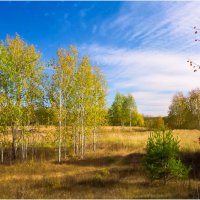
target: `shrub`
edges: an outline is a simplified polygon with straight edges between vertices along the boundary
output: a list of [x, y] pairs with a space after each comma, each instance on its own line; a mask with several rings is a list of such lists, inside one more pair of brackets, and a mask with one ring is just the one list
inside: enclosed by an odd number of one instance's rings
[[185, 166], [182, 163], [178, 156], [179, 154], [179, 142], [177, 139], [173, 138], [172, 132], [169, 130], [161, 131], [154, 131], [150, 136], [147, 143], [146, 150], [146, 154], [144, 157], [143, 163], [145, 170], [146, 173], [148, 177], [151, 181], [158, 180], [163, 180], [165, 184], [168, 180], [175, 178], [178, 179], [183, 179], [187, 178], [190, 168], [189, 169]]

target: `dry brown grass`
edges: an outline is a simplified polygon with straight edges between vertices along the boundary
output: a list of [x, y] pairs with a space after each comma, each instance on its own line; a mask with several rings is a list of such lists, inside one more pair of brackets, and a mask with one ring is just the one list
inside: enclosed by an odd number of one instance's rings
[[[196, 166], [195, 171], [191, 172], [190, 178], [185, 181], [171, 181], [165, 186], [158, 182], [151, 184], [144, 175], [141, 163], [142, 158], [145, 151], [145, 146], [150, 132], [145, 129], [135, 127], [131, 132], [129, 128], [120, 129], [122, 127], [103, 127], [102, 132], [99, 136], [98, 150], [94, 153], [89, 151], [83, 160], [72, 158], [63, 159], [62, 164], [57, 164], [54, 157], [49, 160], [37, 160], [9, 165], [0, 165], [0, 198], [88, 198], [176, 198], [198, 198], [200, 186], [200, 176], [198, 168], [200, 159], [200, 146], [198, 143], [198, 138], [200, 135], [200, 131], [194, 130], [190, 131], [186, 130], [175, 130], [174, 135], [179, 137], [183, 159], [186, 164], [192, 164]], [[40, 131], [45, 132], [50, 132], [49, 128], [41, 127]], [[54, 127], [51, 127], [52, 132]]]

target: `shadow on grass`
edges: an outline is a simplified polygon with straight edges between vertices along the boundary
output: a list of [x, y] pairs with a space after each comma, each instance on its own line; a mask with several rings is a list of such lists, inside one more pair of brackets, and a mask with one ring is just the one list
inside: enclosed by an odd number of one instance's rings
[[132, 126], [131, 131], [138, 132], [147, 132], [152, 130], [153, 129], [145, 128], [141, 128], [137, 127], [139, 128], [135, 127], [133, 127]]
[[[92, 158], [76, 159], [72, 159], [65, 161], [63, 161], [59, 164], [79, 165], [77, 166], [108, 166], [117, 162], [121, 157], [122, 156], [106, 156], [104, 157]], [[56, 160], [54, 163], [58, 163]]]
[[84, 177], [82, 177], [82, 174], [79, 174], [75, 176], [54, 177], [48, 178], [44, 178], [40, 180], [38, 180], [31, 184], [33, 189], [39, 189], [37, 188], [43, 189], [41, 188], [48, 190], [67, 190], [69, 191], [74, 190], [78, 190], [79, 187], [84, 188], [105, 188], [112, 187], [117, 184], [118, 184], [120, 180], [119, 179], [115, 177], [105, 176], [99, 176], [99, 173], [97, 171], [91, 172], [89, 173], [91, 174], [84, 174]]
[[[86, 188], [90, 187], [97, 188], [110, 188], [123, 184], [123, 188], [128, 186], [121, 182], [124, 179], [128, 177], [132, 177], [140, 175], [142, 172], [141, 167], [141, 163], [140, 161], [143, 155], [141, 154], [130, 154], [126, 156], [108, 156], [97, 158], [86, 158], [83, 160], [71, 160], [61, 163], [64, 164], [70, 164], [84, 166], [100, 166], [105, 167], [97, 170], [77, 174], [74, 176], [65, 176], [58, 178], [59, 177], [45, 178], [36, 182], [34, 186], [36, 188], [45, 188], [63, 190], [74, 190], [74, 188]], [[108, 166], [113, 164], [113, 166]]]
[[[117, 155], [113, 156], [106, 156], [89, 158], [79, 159], [69, 159], [71, 160], [61, 162], [61, 164], [68, 164], [82, 166], [97, 166], [95, 167], [102, 166], [109, 166], [115, 164], [124, 165], [128, 165], [130, 164], [135, 165], [141, 163], [141, 160], [143, 156], [143, 154], [137, 153], [134, 153], [124, 156]], [[57, 161], [53, 162], [56, 163], [57, 163]]]
[[19, 147], [16, 153], [16, 157], [15, 161], [12, 157], [12, 149], [10, 148], [5, 148], [4, 151], [4, 159], [3, 163], [0, 163], [0, 165], [4, 165], [7, 166], [12, 165], [29, 161], [45, 161], [52, 160], [52, 158], [56, 158], [57, 156], [57, 150], [56, 148], [46, 147], [37, 147], [31, 148], [33, 147], [28, 147], [27, 153], [27, 157], [26, 159], [22, 159], [22, 152], [21, 147]]
[[[132, 188], [133, 190], [139, 188], [144, 191], [151, 191], [149, 198], [152, 194], [156, 196], [156, 190], [164, 189], [170, 190], [174, 188], [174, 184], [170, 185], [171, 184], [164, 185], [159, 182], [151, 183], [145, 179], [143, 174], [139, 174], [143, 172], [142, 171], [139, 163], [137, 168], [130, 165], [120, 166], [122, 165], [115, 166], [111, 168], [105, 168], [87, 172], [84, 172], [71, 176], [70, 175], [59, 177], [44, 178], [35, 182], [33, 190], [38, 188], [42, 189], [51, 193], [56, 192], [68, 192], [71, 198], [77, 198], [77, 191], [81, 192], [84, 198], [85, 193], [82, 191], [88, 192], [86, 191], [91, 191], [97, 194], [97, 197], [99, 191], [113, 190], [119, 191], [118, 189], [120, 188], [125, 191], [128, 189]], [[173, 195], [174, 198], [186, 197], [184, 193], [182, 197], [179, 192], [175, 192]], [[196, 197], [195, 191], [191, 191], [190, 197]], [[188, 187], [181, 184], [181, 188], [183, 186], [185, 191]], [[122, 162], [128, 159], [126, 155], [126, 159], [122, 160]], [[145, 193], [144, 198], [148, 197]], [[180, 183], [179, 186], [179, 191], [180, 189]], [[161, 195], [161, 192], [158, 193]], [[130, 157], [132, 156], [128, 155]]]
[[93, 178], [82, 180], [78, 182], [77, 181], [77, 185], [86, 187], [90, 186], [88, 187], [103, 188], [108, 188], [108, 187], [110, 188], [114, 186], [119, 183], [119, 179], [111, 178], [100, 179], [100, 178], [95, 177]]
[[196, 152], [185, 152], [181, 153], [181, 158], [184, 163], [188, 166], [191, 166], [192, 169], [190, 173], [190, 178], [197, 179], [199, 179], [200, 177], [200, 151]]

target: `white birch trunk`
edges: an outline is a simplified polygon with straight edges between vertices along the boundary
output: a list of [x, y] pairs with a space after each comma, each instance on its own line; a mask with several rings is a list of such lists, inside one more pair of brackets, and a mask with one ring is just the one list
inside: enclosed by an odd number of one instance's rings
[[12, 129], [12, 156], [13, 160], [17, 160], [16, 159], [17, 146], [16, 139], [18, 130], [18, 126], [16, 124], [16, 128], [15, 125]]
[[60, 100], [60, 104], [59, 117], [60, 118], [59, 121], [59, 142], [58, 157], [58, 161], [60, 164], [61, 160], [61, 145], [62, 141], [61, 136], [62, 138], [62, 132], [61, 128], [62, 124], [61, 119], [62, 115], [61, 117], [62, 106], [61, 97], [62, 99], [61, 88], [60, 91], [60, 95], [59, 96]]
[[81, 116], [81, 156], [82, 160], [84, 156], [84, 131], [83, 120], [83, 116]]
[[79, 138], [78, 134], [78, 130], [76, 128], [76, 134], [75, 132], [76, 136], [75, 135], [76, 139], [76, 153], [77, 155], [79, 151], [79, 147], [78, 138]]
[[130, 132], [131, 130], [132, 125], [131, 118], [131, 109], [130, 111]]
[[72, 131], [73, 129], [74, 141], [74, 154], [76, 154], [76, 127], [73, 126], [73, 127]]
[[22, 152], [22, 160], [24, 160], [24, 145], [22, 140], [21, 150]]
[[96, 151], [96, 124], [93, 131], [93, 151]]
[[25, 160], [27, 160], [28, 156], [28, 142], [26, 142], [25, 145]]
[[22, 142], [21, 147], [22, 155], [22, 159], [23, 161], [25, 157], [25, 153], [24, 142], [24, 131], [22, 130], [21, 134], [22, 132]]

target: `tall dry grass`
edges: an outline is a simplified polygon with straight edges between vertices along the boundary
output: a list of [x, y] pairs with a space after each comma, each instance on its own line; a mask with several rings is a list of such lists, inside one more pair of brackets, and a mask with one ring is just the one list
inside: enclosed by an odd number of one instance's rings
[[[198, 164], [200, 159], [200, 146], [198, 143], [198, 138], [200, 135], [200, 131], [196, 130], [176, 130], [173, 132], [175, 137], [179, 137], [183, 161], [188, 165], [193, 164], [196, 168], [190, 175], [189, 179], [185, 181], [171, 181], [164, 186], [158, 182], [151, 184], [146, 178], [141, 164], [143, 156], [145, 152], [145, 146], [150, 132], [143, 128], [134, 127], [131, 131], [129, 127], [123, 128], [119, 127], [103, 127], [99, 133], [98, 148], [96, 152], [87, 152], [85, 157], [82, 161], [75, 157], [68, 157], [60, 164], [56, 164], [56, 154], [48, 159], [37, 159], [24, 162], [19, 162], [9, 165], [0, 165], [0, 198], [54, 198], [96, 198], [185, 198], [199, 198], [200, 180], [200, 176], [198, 168]], [[49, 128], [41, 127], [40, 131], [47, 134], [49, 131], [53, 131], [54, 127]]]

